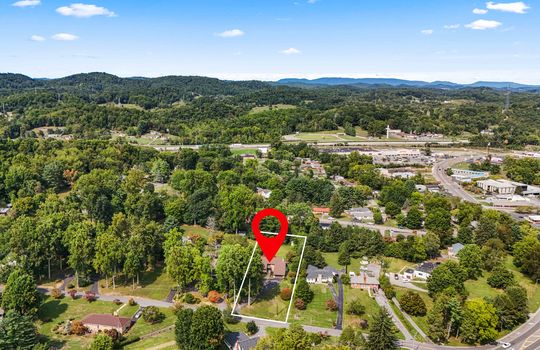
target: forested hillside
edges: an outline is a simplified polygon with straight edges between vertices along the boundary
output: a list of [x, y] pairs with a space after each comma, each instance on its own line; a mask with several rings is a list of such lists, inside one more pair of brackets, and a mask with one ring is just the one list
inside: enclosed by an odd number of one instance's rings
[[[540, 144], [540, 94], [529, 92], [512, 92], [509, 107], [505, 110], [506, 91], [486, 88], [453, 89], [377, 86], [290, 87], [255, 81], [234, 82], [202, 77], [121, 78], [103, 73], [90, 73], [49, 80], [35, 79], [15, 74], [0, 74], [0, 134], [6, 138], [33, 137], [32, 129], [46, 126], [67, 127], [66, 132], [80, 138], [109, 138], [111, 131], [121, 131], [131, 135], [140, 135], [152, 130], [166, 132], [177, 137], [176, 141], [186, 144], [195, 143], [248, 143], [277, 141], [281, 136], [299, 131], [314, 131], [331, 130], [347, 126], [360, 126], [373, 136], [384, 134], [386, 125], [409, 132], [434, 132], [452, 136], [460, 136], [466, 132], [475, 134], [488, 129], [493, 132], [471, 138], [474, 144], [483, 145], [518, 147], [530, 144]], [[288, 105], [288, 109], [270, 108], [277, 105]]]

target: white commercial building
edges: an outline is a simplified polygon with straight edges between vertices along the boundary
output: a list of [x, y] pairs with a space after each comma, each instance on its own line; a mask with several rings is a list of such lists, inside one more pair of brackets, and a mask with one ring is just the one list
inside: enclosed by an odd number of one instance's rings
[[516, 186], [510, 183], [496, 180], [489, 179], [487, 180], [482, 180], [477, 182], [477, 186], [481, 188], [484, 191], [489, 193], [508, 194], [515, 194]]

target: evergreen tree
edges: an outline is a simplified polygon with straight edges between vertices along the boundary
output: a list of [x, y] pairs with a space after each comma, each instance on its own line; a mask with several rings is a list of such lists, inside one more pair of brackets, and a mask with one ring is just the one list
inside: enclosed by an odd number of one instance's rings
[[399, 345], [395, 327], [391, 318], [386, 309], [380, 309], [379, 313], [375, 317], [370, 330], [366, 348], [368, 350], [395, 350], [399, 349]]
[[16, 312], [16, 311], [11, 310], [6, 313], [4, 317], [0, 322], [0, 349], [4, 349], [31, 350], [38, 343], [37, 332], [31, 316], [23, 315]]

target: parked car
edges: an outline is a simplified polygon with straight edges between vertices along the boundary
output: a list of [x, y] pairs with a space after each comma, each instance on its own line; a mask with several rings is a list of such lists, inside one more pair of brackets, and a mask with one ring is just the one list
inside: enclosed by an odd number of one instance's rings
[[394, 276], [395, 280], [399, 280], [399, 274], [396, 273]]
[[511, 343], [505, 342], [501, 342], [498, 344], [500, 344], [502, 348], [506, 349], [510, 347], [511, 345]]

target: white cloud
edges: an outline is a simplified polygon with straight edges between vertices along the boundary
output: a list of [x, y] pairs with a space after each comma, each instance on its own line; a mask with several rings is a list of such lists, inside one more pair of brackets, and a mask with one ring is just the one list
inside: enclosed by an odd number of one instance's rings
[[19, 7], [33, 7], [41, 4], [41, 1], [39, 0], [20, 0], [22, 1], [18, 1], [12, 4], [12, 6]]
[[308, 0], [307, 3], [310, 4], [314, 4], [319, 1], [317, 0]]
[[474, 14], [481, 15], [488, 13], [488, 10], [484, 9], [476, 8], [472, 11]]
[[238, 29], [234, 29], [230, 30], [227, 30], [223, 32], [215, 34], [218, 36], [226, 38], [237, 37], [244, 36], [245, 34], [242, 30]]
[[482, 20], [477, 20], [469, 24], [465, 25], [465, 27], [476, 30], [479, 30], [494, 29], [502, 25], [502, 23], [497, 21], [491, 20], [486, 20], [480, 19]]
[[486, 3], [486, 7], [491, 10], [496, 10], [506, 12], [510, 12], [519, 14], [523, 14], [527, 13], [526, 10], [530, 8], [530, 7], [523, 2], [501, 3], [495, 3], [490, 1]]
[[444, 25], [444, 29], [450, 29], [448, 30], [454, 29], [456, 29], [460, 28], [460, 24], [451, 24], [449, 25]]
[[30, 38], [30, 40], [37, 42], [42, 42], [46, 40], [43, 36], [37, 35], [32, 35]]
[[79, 39], [79, 37], [75, 35], [67, 33], [58, 33], [52, 36], [53, 41], [54, 40], [61, 41], [73, 41]]
[[301, 51], [295, 48], [292, 47], [281, 51], [281, 53], [287, 55], [291, 55], [300, 54], [301, 52]]
[[432, 35], [434, 31], [433, 29], [425, 29], [420, 31], [422, 32], [421, 33], [425, 35]]
[[70, 5], [57, 8], [56, 12], [64, 16], [72, 16], [82, 18], [86, 18], [94, 16], [102, 16], [115, 17], [116, 15], [115, 13], [107, 9], [108, 8], [101, 7], [91, 4], [74, 3]]

